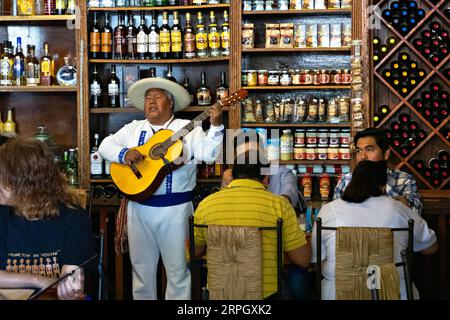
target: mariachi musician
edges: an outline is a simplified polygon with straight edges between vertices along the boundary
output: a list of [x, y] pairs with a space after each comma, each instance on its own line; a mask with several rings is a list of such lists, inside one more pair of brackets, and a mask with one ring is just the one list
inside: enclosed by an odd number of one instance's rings
[[[191, 299], [190, 272], [187, 267], [185, 250], [188, 237], [188, 216], [193, 214], [192, 191], [196, 184], [196, 161], [212, 163], [220, 153], [223, 136], [222, 113], [219, 107], [213, 106], [209, 111], [211, 126], [206, 134], [199, 125], [182, 138], [184, 164], [175, 170], [169, 170], [151, 196], [146, 199], [130, 200], [126, 207], [128, 242], [133, 273], [133, 299], [157, 299], [156, 280], [157, 266], [160, 253], [167, 273], [166, 299]], [[131, 168], [143, 163], [148, 156], [132, 148], [143, 145], [160, 130], [167, 129], [177, 132], [191, 121], [175, 118], [174, 113], [185, 109], [190, 103], [189, 93], [181, 86], [171, 81], [160, 78], [148, 78], [137, 81], [128, 89], [128, 97], [133, 105], [145, 113], [146, 120], [135, 120], [121, 128], [118, 132], [104, 139], [99, 148], [100, 156], [112, 162], [118, 162]]]

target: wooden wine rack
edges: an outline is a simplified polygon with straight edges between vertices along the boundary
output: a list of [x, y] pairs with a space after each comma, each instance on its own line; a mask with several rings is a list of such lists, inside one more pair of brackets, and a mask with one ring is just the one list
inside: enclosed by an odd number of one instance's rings
[[[400, 101], [394, 102], [391, 97], [388, 101], [391, 111], [376, 127], [383, 128], [389, 123], [402, 107], [405, 107], [429, 129], [428, 136], [405, 157], [402, 157], [394, 148], [390, 147], [391, 153], [400, 160], [396, 165], [397, 169], [406, 168], [413, 173], [416, 178], [422, 182], [426, 189], [433, 190], [445, 196], [450, 194], [450, 190], [446, 189], [450, 183], [450, 178], [445, 179], [438, 187], [433, 187], [409, 162], [414, 156], [419, 155], [426, 145], [434, 145], [433, 137], [437, 137], [441, 141], [450, 149], [450, 142], [441, 134], [440, 130], [446, 126], [450, 120], [450, 116], [443, 120], [438, 127], [434, 127], [409, 101], [418, 93], [420, 89], [425, 88], [432, 80], [437, 78], [442, 81], [445, 85], [443, 89], [448, 92], [450, 87], [450, 82], [440, 71], [447, 63], [450, 59], [450, 53], [436, 66], [432, 65], [414, 46], [412, 43], [413, 38], [420, 34], [420, 30], [436, 18], [443, 22], [442, 27], [449, 32], [450, 20], [441, 12], [444, 8], [445, 0], [441, 1], [435, 5], [428, 0], [417, 1], [422, 8], [425, 6], [428, 11], [425, 15], [409, 33], [403, 36], [381, 16], [377, 13], [385, 9], [391, 1], [389, 0], [384, 0], [380, 1], [372, 1], [372, 4], [380, 10], [374, 10], [376, 16], [380, 21], [382, 26], [391, 36], [395, 36], [399, 40], [393, 48], [374, 67], [372, 59], [371, 68], [373, 79], [371, 86], [372, 101], [374, 102], [373, 111], [379, 104], [375, 104], [376, 100], [374, 87], [378, 85], [383, 84], [391, 94]], [[394, 56], [405, 49], [409, 50], [416, 57], [418, 62], [430, 69], [425, 78], [420, 81], [406, 96], [403, 96], [384, 79], [379, 70]], [[370, 40], [372, 40], [374, 35], [374, 30], [371, 30]]]

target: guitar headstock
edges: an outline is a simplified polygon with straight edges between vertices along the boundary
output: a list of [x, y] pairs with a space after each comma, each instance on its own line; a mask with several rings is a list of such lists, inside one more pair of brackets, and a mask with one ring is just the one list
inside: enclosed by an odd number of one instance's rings
[[247, 97], [249, 91], [241, 89], [228, 97], [224, 98], [221, 100], [219, 101], [221, 102], [223, 106], [228, 106], [241, 101]]

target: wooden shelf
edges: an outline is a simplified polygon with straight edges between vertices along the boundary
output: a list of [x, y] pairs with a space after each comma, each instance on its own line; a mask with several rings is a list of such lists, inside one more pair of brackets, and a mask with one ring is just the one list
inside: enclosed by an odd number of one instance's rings
[[58, 86], [54, 85], [56, 86], [4, 86], [0, 87], [0, 92], [74, 92], [78, 91], [76, 86]]
[[[123, 107], [121, 108], [90, 108], [90, 113], [97, 114], [102, 114], [121, 113], [142, 113], [143, 111], [134, 107]], [[206, 106], [190, 106], [185, 109], [177, 112], [202, 112], [208, 109], [208, 107]], [[225, 107], [221, 109], [224, 111], [229, 111], [229, 107]]]
[[330, 127], [337, 128], [350, 128], [352, 124], [348, 123], [273, 123], [261, 122], [255, 123], [251, 122], [253, 123], [242, 123], [241, 126], [244, 127], [252, 128], [261, 127], [280, 127], [307, 128], [313, 128], [322, 127], [326, 128]]
[[294, 160], [284, 161], [280, 160], [279, 163], [280, 164], [284, 165], [288, 164], [299, 165], [350, 165], [350, 160]]
[[94, 63], [102, 63], [125, 64], [163, 64], [186, 63], [198, 63], [213, 62], [228, 61], [230, 60], [229, 56], [222, 56], [218, 57], [195, 58], [189, 59], [161, 59], [153, 60], [149, 59], [141, 60], [133, 59], [135, 60], [117, 59], [90, 59], [89, 62]]
[[351, 51], [351, 47], [310, 47], [306, 48], [257, 48], [243, 49], [242, 52], [247, 53], [258, 53], [279, 52], [349, 52]]
[[212, 5], [200, 5], [178, 6], [166, 6], [144, 7], [98, 7], [88, 8], [88, 11], [166, 11], [195, 10], [218, 9], [224, 8], [222, 9], [230, 8], [230, 4], [216, 4]]
[[3, 21], [20, 21], [27, 22], [46, 21], [62, 21], [73, 20], [77, 17], [74, 15], [45, 15], [23, 16], [12, 16], [7, 15], [3, 16], [0, 16], [0, 22]]
[[340, 89], [351, 89], [351, 85], [304, 85], [302, 86], [248, 86], [242, 87], [242, 89], [251, 90], [308, 90], [323, 89], [327, 90]]
[[351, 14], [352, 10], [353, 9], [306, 9], [304, 10], [280, 10], [248, 11], [244, 11], [242, 12], [243, 16], [256, 15], [271, 15], [275, 14], [280, 15], [300, 15], [323, 14]]

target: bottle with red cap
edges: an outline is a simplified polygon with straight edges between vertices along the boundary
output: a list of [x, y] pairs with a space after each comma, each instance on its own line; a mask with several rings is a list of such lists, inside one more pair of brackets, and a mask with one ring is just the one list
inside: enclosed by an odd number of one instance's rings
[[418, 171], [422, 174], [426, 166], [425, 165], [424, 161], [419, 159], [418, 159], [413, 162], [413, 167]]

